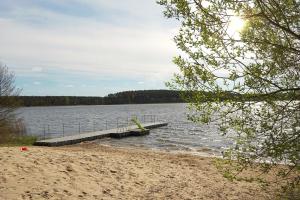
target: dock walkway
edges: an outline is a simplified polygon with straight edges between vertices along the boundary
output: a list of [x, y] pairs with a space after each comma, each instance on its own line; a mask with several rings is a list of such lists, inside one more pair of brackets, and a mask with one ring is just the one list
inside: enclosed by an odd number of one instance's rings
[[[61, 146], [74, 144], [86, 141], [90, 141], [107, 137], [116, 137], [118, 138], [132, 135], [136, 135], [138, 127], [135, 125], [134, 125], [126, 127], [118, 128], [107, 130], [92, 132], [85, 133], [74, 135], [66, 136], [58, 138], [48, 139], [38, 141], [33, 145], [40, 146]], [[156, 122], [152, 123], [146, 123], [141, 125], [146, 129], [152, 129], [161, 127], [169, 125], [167, 124], [169, 123], [159, 122]]]

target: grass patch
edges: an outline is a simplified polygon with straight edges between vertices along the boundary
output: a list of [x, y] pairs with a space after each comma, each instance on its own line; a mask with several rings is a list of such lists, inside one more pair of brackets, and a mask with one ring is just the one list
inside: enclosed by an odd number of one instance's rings
[[37, 141], [37, 137], [35, 136], [16, 136], [11, 138], [5, 142], [1, 144], [0, 145], [1, 147], [14, 146], [31, 146]]

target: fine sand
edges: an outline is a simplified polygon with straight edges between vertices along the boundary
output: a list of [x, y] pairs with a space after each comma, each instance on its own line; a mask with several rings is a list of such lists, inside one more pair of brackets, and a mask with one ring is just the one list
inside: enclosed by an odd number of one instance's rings
[[212, 158], [207, 158], [189, 155], [158, 152], [148, 150], [122, 149], [91, 144], [83, 144], [73, 146], [56, 148], [38, 147], [29, 147], [27, 151], [22, 151], [17, 147], [0, 147], [0, 199], [6, 200], [33, 199], [60, 199], [64, 200], [85, 199], [202, 199], [272, 199], [278, 188], [271, 186], [263, 191], [257, 183], [238, 181], [231, 182], [224, 178], [218, 171], [215, 166]]

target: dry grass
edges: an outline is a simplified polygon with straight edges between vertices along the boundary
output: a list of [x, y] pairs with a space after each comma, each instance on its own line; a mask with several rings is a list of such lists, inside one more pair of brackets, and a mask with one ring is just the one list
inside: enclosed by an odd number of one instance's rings
[[27, 145], [31, 145], [36, 141], [37, 137], [33, 136], [27, 136], [26, 133], [26, 129], [24, 124], [22, 120], [12, 120], [12, 121], [0, 123], [0, 146], [14, 146]]

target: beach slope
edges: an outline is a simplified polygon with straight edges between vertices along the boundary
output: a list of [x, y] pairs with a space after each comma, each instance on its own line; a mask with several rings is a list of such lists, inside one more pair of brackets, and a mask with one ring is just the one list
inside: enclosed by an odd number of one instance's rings
[[232, 199], [253, 199], [255, 194], [255, 199], [268, 199], [273, 197], [275, 188], [271, 190], [262, 190], [257, 183], [241, 182], [230, 182], [221, 175], [213, 164], [213, 159], [190, 155], [166, 153], [137, 149], [122, 149], [104, 146], [89, 144], [57, 148], [41, 147], [29, 147], [28, 151], [22, 151], [17, 147], [0, 147], [0, 199], [4, 199], [8, 200], [13, 199], [68, 199], [72, 200], [77, 199]]

